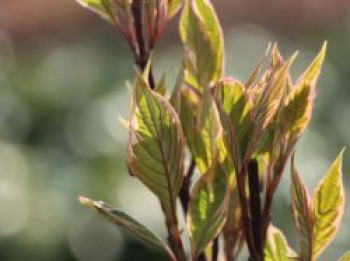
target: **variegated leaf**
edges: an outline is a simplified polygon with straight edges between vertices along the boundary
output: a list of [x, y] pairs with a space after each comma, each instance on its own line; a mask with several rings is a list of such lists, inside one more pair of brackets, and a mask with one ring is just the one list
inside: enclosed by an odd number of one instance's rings
[[347, 251], [345, 254], [340, 257], [341, 258], [337, 260], [339, 261], [350, 261], [350, 251]]
[[292, 208], [294, 220], [296, 226], [300, 244], [301, 248], [301, 252], [300, 254], [303, 260], [312, 260], [313, 234], [313, 221], [312, 202], [308, 191], [305, 185], [301, 179], [295, 167], [294, 160], [294, 154], [292, 158], [291, 169], [292, 185], [291, 189], [292, 197]]
[[171, 260], [175, 260], [174, 255], [168, 245], [162, 240], [153, 232], [141, 223], [125, 213], [121, 211], [116, 209], [112, 209], [111, 207], [100, 201], [93, 201], [85, 197], [80, 196], [79, 199], [80, 202], [91, 209], [96, 211], [106, 217], [108, 220], [124, 229], [133, 235], [140, 240], [149, 245], [157, 248], [163, 251], [168, 254]]
[[197, 257], [206, 247], [220, 232], [225, 222], [227, 207], [227, 201], [226, 197], [227, 193], [228, 185], [226, 176], [220, 164], [214, 164], [205, 175], [201, 176], [201, 177], [194, 187], [189, 207], [189, 211], [188, 228], [190, 237], [191, 247], [193, 257]]
[[297, 256], [293, 249], [291, 249], [282, 231], [272, 225], [270, 225], [268, 229], [266, 243], [264, 252], [265, 256], [264, 260], [267, 261], [288, 261], [295, 260]]
[[331, 242], [334, 238], [339, 227], [341, 219], [343, 215], [345, 198], [344, 195], [344, 190], [342, 178], [342, 162], [344, 149], [342, 151], [330, 167], [325, 176], [320, 182], [314, 193], [313, 198], [314, 228], [313, 226], [313, 257], [317, 258], [322, 252]]
[[286, 98], [286, 99], [283, 111], [282, 122], [284, 130], [289, 135], [293, 138], [297, 138], [303, 133], [307, 126], [311, 118], [312, 110], [314, 102], [315, 94], [315, 89], [316, 85], [321, 69], [323, 61], [325, 57], [326, 51], [326, 42], [319, 53], [315, 59], [300, 78], [296, 84], [296, 85], [291, 91]]
[[112, 23], [114, 18], [115, 13], [113, 5], [113, 0], [76, 0], [78, 3], [84, 7], [89, 9], [103, 18], [108, 21]]
[[186, 1], [186, 4], [182, 13], [180, 24], [180, 33], [183, 43], [187, 49], [187, 56], [184, 63], [185, 65], [185, 81], [190, 84], [195, 88], [201, 90], [209, 84], [215, 83], [222, 76], [223, 70], [223, 59], [224, 51], [222, 33], [219, 22], [212, 5], [209, 0], [194, 0], [192, 1]]
[[135, 85], [134, 98], [134, 109], [131, 122], [128, 145], [128, 164], [129, 170], [145, 184], [160, 200], [162, 207], [168, 218], [176, 219], [175, 209], [175, 204], [178, 193], [181, 186], [183, 174], [184, 146], [184, 139], [179, 119], [175, 111], [167, 100], [150, 89], [145, 79], [138, 74]]

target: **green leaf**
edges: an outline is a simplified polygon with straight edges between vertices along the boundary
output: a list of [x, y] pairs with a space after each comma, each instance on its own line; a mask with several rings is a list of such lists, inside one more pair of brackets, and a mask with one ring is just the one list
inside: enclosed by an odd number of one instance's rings
[[175, 111], [167, 100], [163, 97], [151, 90], [144, 79], [137, 73], [134, 95], [134, 108], [131, 120], [128, 145], [128, 165], [130, 172], [140, 179], [159, 199], [166, 216], [176, 223], [176, 209], [175, 204], [178, 193], [181, 186], [183, 174], [184, 146], [184, 139], [179, 119]]
[[350, 261], [350, 251], [348, 251], [337, 261]]
[[268, 229], [266, 243], [264, 252], [265, 256], [265, 261], [286, 261], [295, 260], [296, 256], [297, 256], [295, 252], [291, 249], [283, 233], [277, 228], [272, 225], [270, 225]]
[[206, 247], [220, 232], [225, 222], [227, 207], [227, 202], [226, 198], [228, 186], [226, 176], [220, 164], [214, 164], [205, 175], [202, 176], [196, 184], [193, 190], [192, 199], [189, 206], [189, 210], [188, 227], [193, 257], [197, 257]]
[[126, 230], [140, 240], [149, 245], [157, 248], [163, 251], [168, 254], [171, 260], [175, 260], [174, 255], [167, 244], [160, 239], [157, 235], [145, 226], [130, 216], [123, 212], [119, 210], [113, 209], [107, 205], [103, 202], [99, 201], [93, 201], [87, 198], [80, 196], [79, 201], [84, 205], [95, 211], [96, 211], [104, 216], [108, 219], [113, 223], [121, 227]]
[[245, 157], [254, 128], [254, 124], [252, 116], [252, 110], [253, 106], [243, 85], [234, 79], [227, 78], [220, 81], [215, 89], [218, 107], [222, 124], [224, 131], [225, 142], [231, 154], [235, 167], [239, 169], [242, 163], [242, 159]]
[[292, 186], [291, 190], [292, 194], [292, 209], [294, 220], [296, 226], [301, 248], [301, 257], [305, 260], [312, 260], [312, 256], [313, 238], [312, 240], [313, 232], [313, 219], [312, 204], [310, 196], [308, 191], [305, 185], [301, 179], [295, 167], [294, 160], [294, 154], [292, 158], [291, 168]]
[[182, 0], [167, 0], [168, 4], [168, 19], [170, 19], [177, 14], [177, 13], [181, 7], [182, 3]]
[[222, 75], [223, 71], [224, 47], [221, 27], [213, 7], [209, 0], [195, 0], [191, 1], [187, 1], [181, 16], [180, 25], [180, 35], [183, 42], [187, 49], [187, 57], [184, 62], [185, 66], [185, 82], [192, 84], [192, 87], [202, 90], [207, 85], [217, 82]]
[[[207, 172], [207, 171], [218, 157], [219, 149], [221, 149], [220, 144], [222, 141], [222, 129], [218, 112], [215, 104], [211, 94], [208, 88], [204, 90], [202, 99], [201, 110], [201, 114], [198, 120], [198, 128], [194, 137], [193, 155], [195, 156], [196, 164], [199, 170], [203, 174]], [[226, 155], [221, 155], [223, 159]]]
[[286, 98], [282, 119], [283, 127], [288, 134], [293, 138], [297, 138], [303, 133], [307, 126], [311, 118], [312, 110], [314, 102], [315, 94], [315, 89], [318, 78], [319, 77], [323, 61], [325, 57], [326, 51], [326, 42], [317, 56], [297, 82], [296, 86], [293, 88]]
[[314, 217], [313, 240], [314, 241], [313, 254], [314, 258], [318, 257], [321, 253], [331, 242], [334, 238], [339, 227], [341, 219], [343, 215], [345, 198], [344, 200], [344, 190], [342, 178], [342, 163], [344, 150], [342, 150], [318, 185], [313, 195]]
[[80, 5], [84, 7], [89, 9], [111, 23], [113, 23], [113, 22], [115, 18], [115, 12], [113, 4], [113, 0], [76, 0]]

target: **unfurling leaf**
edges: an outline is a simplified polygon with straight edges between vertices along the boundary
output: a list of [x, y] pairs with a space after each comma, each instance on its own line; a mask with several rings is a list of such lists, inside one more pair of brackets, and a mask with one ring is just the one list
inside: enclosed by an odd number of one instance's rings
[[181, 38], [186, 48], [187, 56], [185, 59], [185, 82], [190, 83], [193, 87], [201, 90], [205, 87], [218, 81], [223, 72], [223, 59], [224, 51], [222, 33], [219, 22], [212, 5], [209, 0], [194, 0], [192, 1], [186, 1], [186, 4], [182, 13], [180, 24], [180, 32]]
[[313, 257], [316, 258], [331, 242], [335, 236], [341, 221], [344, 209], [344, 190], [342, 178], [342, 168], [343, 150], [335, 160], [316, 189], [313, 196], [314, 219], [313, 238], [314, 242], [313, 251]]
[[113, 5], [113, 0], [75, 0], [81, 5], [89, 9], [108, 21], [112, 23], [113, 23], [113, 21], [115, 13]]
[[268, 229], [266, 243], [264, 252], [265, 256], [265, 261], [288, 261], [295, 260], [297, 255], [296, 254], [289, 246], [287, 241], [283, 233], [277, 228], [272, 225], [270, 225]]
[[193, 257], [197, 257], [206, 247], [219, 233], [225, 222], [227, 207], [227, 200], [226, 198], [228, 186], [227, 182], [227, 178], [220, 164], [214, 164], [208, 171], [207, 173], [202, 176], [196, 184], [193, 190], [192, 199], [189, 206], [189, 212], [188, 227]]
[[283, 110], [282, 119], [283, 127], [288, 134], [292, 136], [292, 138], [296, 138], [302, 134], [309, 122], [311, 118], [312, 110], [314, 102], [315, 94], [315, 89], [322, 65], [326, 52], [326, 42], [317, 56], [311, 64], [297, 82], [295, 87], [291, 91], [286, 98], [285, 106]]
[[295, 53], [282, 67], [273, 72], [272, 76], [267, 81], [261, 91], [251, 98], [257, 103], [254, 107], [253, 114], [254, 120], [256, 127], [255, 135], [257, 135], [257, 137], [261, 136], [263, 132], [269, 124], [273, 118], [277, 111], [281, 103], [281, 101], [285, 92], [286, 82], [288, 77], [289, 69], [295, 58], [297, 53]]
[[184, 139], [179, 119], [176, 113], [167, 100], [150, 89], [145, 80], [139, 75], [137, 75], [134, 94], [134, 109], [131, 122], [128, 145], [128, 165], [130, 172], [140, 179], [159, 199], [162, 207], [167, 217], [172, 219], [173, 223], [176, 219], [175, 208], [176, 199], [182, 182], [184, 153]]
[[295, 168], [294, 160], [294, 156], [293, 154], [291, 168], [292, 182], [292, 186], [291, 190], [292, 194], [292, 206], [294, 221], [296, 226], [301, 248], [301, 252], [300, 254], [303, 260], [311, 260], [312, 256], [312, 247], [313, 225], [313, 221], [312, 204], [310, 196], [306, 187]]
[[160, 239], [157, 235], [145, 226], [130, 216], [123, 212], [119, 210], [113, 209], [107, 205], [103, 202], [99, 201], [93, 201], [87, 198], [80, 196], [79, 201], [84, 205], [96, 211], [106, 217], [110, 221], [126, 230], [140, 240], [149, 245], [157, 248], [165, 252], [173, 260], [175, 260], [174, 255], [167, 244]]
[[232, 79], [222, 79], [215, 88], [216, 97], [221, 120], [224, 131], [224, 135], [225, 141], [233, 159], [237, 171], [240, 167], [247, 151], [254, 127], [252, 116], [252, 110], [253, 106], [247, 94], [244, 86], [236, 80]]
[[343, 255], [342, 255], [340, 259], [337, 261], [350, 261], [350, 251], [348, 251]]

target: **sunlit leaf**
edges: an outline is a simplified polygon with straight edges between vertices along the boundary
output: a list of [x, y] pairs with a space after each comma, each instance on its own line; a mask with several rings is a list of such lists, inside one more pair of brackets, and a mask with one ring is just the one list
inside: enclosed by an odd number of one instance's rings
[[176, 199], [181, 185], [183, 172], [184, 148], [184, 139], [179, 119], [175, 111], [167, 100], [150, 89], [145, 80], [138, 74], [135, 85], [134, 100], [134, 109], [131, 122], [128, 145], [128, 164], [129, 170], [145, 184], [160, 200], [162, 207], [168, 218], [176, 219], [175, 208]]
[[149, 245], [157, 248], [163, 251], [169, 255], [175, 261], [174, 255], [167, 244], [160, 239], [157, 235], [145, 226], [130, 216], [123, 212], [119, 210], [113, 209], [111, 207], [100, 201], [93, 201], [87, 198], [81, 196], [79, 199], [82, 204], [96, 211], [104, 216], [113, 223], [121, 227], [133, 235], [140, 240]]
[[339, 261], [350, 261], [350, 251], [347, 251], [345, 254], [340, 257], [341, 258], [337, 260]]
[[341, 219], [343, 215], [345, 198], [344, 200], [344, 190], [342, 178], [342, 162], [344, 149], [342, 151], [330, 167], [325, 176], [320, 182], [313, 195], [314, 219], [313, 238], [314, 242], [313, 253], [315, 259], [331, 242], [335, 236], [339, 227]]
[[295, 260], [296, 254], [290, 247], [283, 233], [277, 228], [272, 225], [270, 225], [268, 229], [266, 243], [264, 252], [265, 256], [264, 260], [267, 261], [288, 261]]
[[113, 23], [113, 21], [115, 13], [113, 5], [113, 0], [75, 0], [81, 5], [89, 9], [108, 21], [112, 23]]
[[267, 81], [265, 86], [261, 87], [262, 88], [257, 97], [251, 97], [256, 102], [254, 108], [253, 113], [254, 121], [256, 125], [256, 135], [260, 136], [261, 134], [266, 128], [273, 118], [279, 107], [285, 91], [286, 82], [288, 75], [289, 69], [297, 54], [294, 54], [282, 67], [273, 72], [272, 76]]
[[326, 51], [326, 42], [319, 53], [315, 59], [304, 73], [300, 78], [295, 86], [288, 95], [286, 99], [285, 106], [283, 113], [282, 119], [283, 127], [293, 138], [300, 136], [304, 131], [308, 124], [311, 118], [312, 110], [314, 102], [315, 94], [315, 89], [316, 85], [321, 69], [322, 64], [325, 57]]
[[195, 0], [191, 1], [186, 1], [186, 4], [182, 13], [180, 24], [180, 32], [181, 38], [187, 50], [187, 56], [185, 64], [185, 81], [193, 84], [195, 88], [201, 89], [209, 84], [214, 83], [222, 76], [223, 70], [223, 59], [224, 51], [222, 33], [219, 22], [212, 5], [209, 0]]
[[193, 190], [192, 199], [189, 206], [189, 212], [188, 227], [190, 238], [192, 254], [196, 258], [206, 247], [219, 233], [225, 222], [227, 203], [226, 198], [228, 185], [226, 176], [220, 164], [215, 164], [210, 168], [206, 174], [202, 176], [196, 184]]
[[292, 182], [292, 186], [291, 190], [292, 194], [292, 208], [294, 220], [296, 226], [301, 248], [301, 252], [300, 254], [303, 260], [311, 260], [312, 256], [312, 247], [313, 225], [313, 219], [312, 204], [310, 196], [306, 187], [295, 168], [294, 159], [294, 155], [292, 158], [291, 170]]
[[254, 127], [252, 116], [252, 110], [253, 106], [249, 98], [243, 85], [235, 79], [222, 79], [215, 89], [218, 107], [222, 124], [224, 131], [224, 135], [227, 146], [228, 147], [236, 167], [237, 167], [241, 164], [241, 160], [245, 155], [247, 151]]

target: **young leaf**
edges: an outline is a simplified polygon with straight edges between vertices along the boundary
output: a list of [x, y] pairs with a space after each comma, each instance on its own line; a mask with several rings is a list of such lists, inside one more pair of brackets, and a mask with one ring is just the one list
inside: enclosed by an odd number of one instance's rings
[[314, 104], [315, 92], [316, 83], [318, 79], [323, 61], [325, 57], [326, 51], [326, 42], [319, 53], [315, 59], [301, 77], [298, 81], [296, 85], [288, 95], [286, 98], [285, 106], [283, 110], [283, 114], [282, 119], [283, 127], [294, 139], [301, 135], [306, 128], [311, 118], [312, 109]]
[[130, 216], [123, 212], [119, 210], [114, 210], [103, 202], [99, 201], [93, 201], [80, 195], [79, 199], [80, 203], [96, 211], [104, 216], [108, 219], [113, 223], [121, 227], [126, 230], [140, 240], [149, 245], [157, 248], [163, 251], [168, 254], [171, 260], [175, 260], [174, 255], [167, 244], [160, 239], [157, 235], [145, 226]]
[[319, 184], [313, 195], [314, 217], [313, 240], [314, 240], [313, 253], [313, 257], [315, 258], [320, 255], [323, 250], [329, 245], [335, 236], [341, 221], [344, 209], [344, 190], [342, 178], [342, 162], [344, 149], [341, 152], [330, 167], [325, 176]]
[[272, 225], [270, 225], [267, 234], [267, 238], [264, 252], [265, 256], [265, 261], [288, 261], [295, 260], [297, 255], [296, 254], [289, 246], [287, 241], [283, 233], [277, 228]]
[[[223, 70], [223, 59], [224, 51], [222, 33], [221, 28], [213, 7], [209, 0], [194, 0], [192, 1], [187, 1], [181, 16], [180, 25], [180, 35], [182, 40], [188, 51], [188, 56], [185, 63], [186, 68], [185, 75], [185, 81], [189, 82], [196, 83], [194, 87], [200, 89], [200, 90], [209, 84], [215, 83], [222, 76]], [[187, 78], [192, 78], [192, 80], [188, 81]]]
[[337, 261], [350, 261], [350, 251], [348, 251]]
[[197, 257], [206, 247], [219, 233], [225, 222], [227, 209], [226, 198], [228, 185], [226, 176], [220, 164], [214, 164], [205, 175], [202, 176], [196, 184], [193, 190], [192, 199], [189, 206], [189, 214], [188, 225], [193, 257]]
[[[202, 99], [201, 110], [201, 114], [198, 120], [198, 127], [196, 135], [195, 134], [193, 153], [195, 157], [196, 163], [199, 170], [202, 174], [206, 173], [208, 169], [214, 162], [217, 157], [218, 159], [220, 140], [222, 137], [222, 129], [218, 112], [212, 96], [208, 88], [204, 90]], [[222, 155], [224, 157], [226, 156]]]
[[134, 109], [131, 122], [128, 145], [128, 164], [129, 170], [145, 184], [159, 199], [166, 216], [174, 221], [176, 220], [175, 207], [176, 199], [181, 185], [183, 172], [184, 146], [184, 138], [178, 116], [167, 100], [150, 89], [145, 80], [139, 75], [137, 75], [134, 94]]
[[115, 13], [113, 5], [113, 0], [76, 0], [78, 3], [84, 7], [89, 9], [97, 14], [106, 20], [112, 23], [113, 23]]
[[292, 194], [292, 208], [294, 220], [296, 226], [299, 239], [301, 247], [301, 257], [305, 260], [312, 260], [313, 234], [313, 221], [312, 204], [310, 196], [306, 187], [295, 168], [294, 159], [294, 154], [292, 158], [291, 168], [292, 186], [291, 190]]
[[256, 131], [255, 135], [259, 137], [266, 128], [273, 118], [279, 107], [285, 91], [286, 82], [288, 75], [289, 69], [296, 56], [296, 52], [283, 66], [275, 71], [260, 92], [259, 92], [257, 97], [251, 97], [256, 101], [256, 105], [253, 110], [254, 120], [256, 127]]
[[249, 98], [243, 85], [239, 82], [233, 79], [223, 79], [218, 84], [215, 89], [218, 107], [223, 128], [225, 141], [233, 159], [236, 170], [240, 168], [241, 162], [247, 151], [254, 126], [252, 115], [252, 110], [253, 106]]

